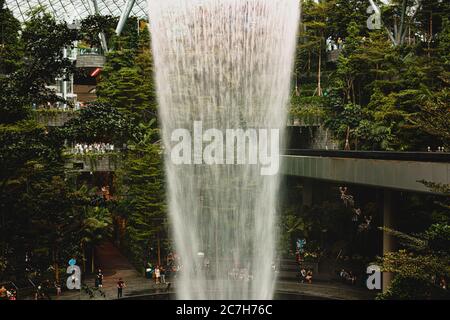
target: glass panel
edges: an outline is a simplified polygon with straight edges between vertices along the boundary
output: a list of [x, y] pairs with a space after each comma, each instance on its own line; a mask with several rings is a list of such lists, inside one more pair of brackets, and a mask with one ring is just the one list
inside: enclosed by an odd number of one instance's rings
[[[30, 9], [40, 5], [44, 6], [47, 10], [55, 15], [59, 19], [70, 20], [83, 18], [90, 14], [93, 10], [92, 0], [6, 0], [6, 5], [20, 21], [25, 21], [27, 18], [27, 14]], [[121, 12], [125, 8], [126, 0], [97, 0], [100, 14], [105, 15], [109, 15], [120, 16]], [[147, 4], [146, 0], [136, 0], [131, 15], [143, 18], [147, 18]]]

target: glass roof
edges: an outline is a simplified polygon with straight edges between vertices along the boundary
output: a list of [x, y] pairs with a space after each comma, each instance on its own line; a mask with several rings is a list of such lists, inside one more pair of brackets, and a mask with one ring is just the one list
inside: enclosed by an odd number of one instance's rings
[[[34, 7], [41, 5], [47, 8], [48, 11], [53, 13], [58, 19], [65, 20], [69, 22], [81, 19], [91, 14], [95, 13], [93, 0], [6, 0], [6, 7], [8, 7], [19, 20], [24, 21], [27, 19], [27, 12]], [[126, 0], [97, 0], [98, 7], [101, 15], [107, 15], [120, 16], [122, 12], [125, 8]], [[141, 18], [147, 18], [147, 0], [136, 0], [132, 10], [129, 16], [135, 16]]]

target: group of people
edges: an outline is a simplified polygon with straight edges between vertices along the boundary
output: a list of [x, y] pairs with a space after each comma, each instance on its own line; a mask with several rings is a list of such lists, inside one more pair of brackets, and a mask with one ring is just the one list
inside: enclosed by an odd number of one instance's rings
[[342, 49], [344, 45], [344, 42], [342, 38], [338, 37], [338, 39], [336, 40], [329, 38], [326, 40], [327, 50], [327, 51], [331, 51], [338, 50]]
[[[125, 281], [121, 278], [119, 278], [116, 284], [117, 292], [117, 299], [119, 299], [123, 297], [123, 290], [126, 286]], [[98, 288], [103, 288], [103, 282], [104, 276], [103, 271], [99, 268], [96, 275], [95, 282], [95, 287]]]
[[12, 287], [8, 289], [4, 286], [1, 286], [0, 289], [0, 300], [16, 300], [17, 298], [17, 291], [13, 288]]
[[75, 154], [79, 154], [100, 153], [102, 154], [110, 152], [114, 152], [114, 145], [109, 143], [102, 143], [84, 144], [76, 143], [72, 149], [72, 153]]
[[311, 284], [313, 279], [313, 270], [311, 269], [306, 270], [303, 266], [300, 271], [300, 275], [299, 279], [300, 283], [307, 283]]
[[157, 265], [152, 272], [152, 277], [154, 280], [156, 285], [157, 284], [166, 284], [166, 268], [165, 268], [162, 266]]
[[342, 269], [339, 274], [339, 277], [343, 282], [352, 284], [353, 286], [356, 282], [356, 276], [351, 272], [353, 271], [347, 271], [344, 269]]
[[[339, 187], [340, 197], [346, 207], [350, 207], [353, 211], [353, 215], [352, 220], [355, 224], [358, 224], [357, 229], [358, 233], [359, 232], [367, 231], [371, 229], [372, 216], [371, 215], [367, 216], [366, 215], [362, 216], [362, 210], [359, 208], [355, 207], [355, 203], [354, 198], [352, 195], [348, 194], [348, 190], [347, 187], [341, 187], [343, 186]], [[362, 220], [361, 224], [359, 222]]]
[[247, 268], [242, 268], [234, 267], [229, 273], [229, 277], [234, 280], [249, 281], [253, 279], [253, 276], [252, 276]]
[[[437, 152], [446, 152], [446, 149], [442, 146], [443, 147], [438, 147], [436, 151]], [[433, 152], [433, 151], [429, 145], [427, 148], [428, 153], [429, 152]]]

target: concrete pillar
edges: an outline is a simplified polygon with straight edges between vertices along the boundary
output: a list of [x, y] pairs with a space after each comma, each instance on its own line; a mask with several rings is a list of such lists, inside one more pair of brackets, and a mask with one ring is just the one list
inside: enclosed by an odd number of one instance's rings
[[[393, 204], [393, 193], [391, 190], [385, 189], [383, 195], [383, 226], [391, 229], [395, 229], [394, 222], [394, 213], [395, 215]], [[396, 250], [396, 239], [385, 231], [383, 231], [383, 254], [389, 252]], [[386, 291], [393, 278], [393, 273], [383, 272], [382, 287], [384, 293]]]
[[303, 182], [302, 197], [303, 201], [303, 205], [309, 206], [311, 207], [313, 203], [313, 184], [312, 180], [308, 179], [304, 179]]

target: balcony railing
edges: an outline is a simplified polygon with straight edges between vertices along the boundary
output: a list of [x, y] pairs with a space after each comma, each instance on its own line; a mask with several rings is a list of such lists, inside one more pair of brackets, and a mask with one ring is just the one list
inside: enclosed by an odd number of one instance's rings
[[80, 68], [100, 68], [104, 66], [105, 62], [105, 57], [103, 53], [103, 50], [99, 48], [78, 48], [77, 51], [77, 57], [76, 66]]
[[35, 120], [39, 123], [43, 125], [48, 127], [52, 127], [63, 126], [65, 123], [78, 116], [78, 112], [69, 109], [51, 108], [53, 109], [38, 109], [34, 111]]

